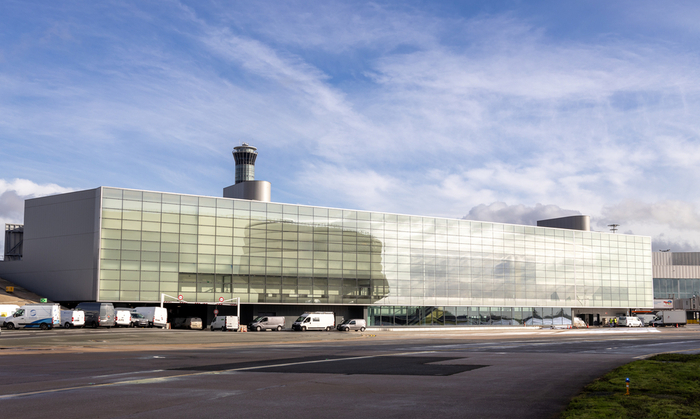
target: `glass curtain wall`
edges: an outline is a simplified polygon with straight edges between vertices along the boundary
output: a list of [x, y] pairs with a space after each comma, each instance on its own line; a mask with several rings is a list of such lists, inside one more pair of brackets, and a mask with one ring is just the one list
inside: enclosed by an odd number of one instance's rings
[[157, 302], [161, 294], [182, 295], [186, 301], [207, 302], [238, 297], [248, 303], [345, 304], [376, 306], [378, 323], [431, 325], [503, 323], [556, 320], [558, 312], [525, 312], [523, 307], [634, 307], [651, 307], [653, 300], [650, 238], [646, 237], [389, 214], [109, 188], [102, 188], [99, 294], [101, 300]]
[[700, 295], [700, 279], [670, 278], [653, 278], [654, 290], [654, 298], [662, 299], [671, 298], [689, 298]]

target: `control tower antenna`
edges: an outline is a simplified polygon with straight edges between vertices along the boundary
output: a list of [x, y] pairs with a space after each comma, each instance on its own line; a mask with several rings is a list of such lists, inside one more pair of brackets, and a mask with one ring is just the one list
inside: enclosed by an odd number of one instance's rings
[[232, 153], [236, 164], [235, 171], [235, 184], [239, 184], [241, 182], [251, 181], [255, 180], [255, 161], [258, 155], [256, 147], [251, 146], [244, 142], [241, 146], [234, 147], [234, 151]]
[[612, 233], [616, 233], [618, 229], [616, 228], [620, 226], [619, 224], [611, 224], [607, 226], [611, 228], [610, 229]]

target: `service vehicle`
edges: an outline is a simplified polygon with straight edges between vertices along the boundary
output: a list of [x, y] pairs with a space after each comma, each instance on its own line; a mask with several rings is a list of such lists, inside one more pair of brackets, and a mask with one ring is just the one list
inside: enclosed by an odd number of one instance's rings
[[115, 327], [131, 327], [132, 323], [131, 317], [131, 313], [130, 309], [121, 309], [117, 308], [115, 311]]
[[657, 319], [656, 315], [652, 314], [643, 314], [639, 313], [635, 315], [635, 316], [639, 318], [645, 326], [650, 326], [653, 321]]
[[149, 323], [149, 327], [161, 327], [163, 328], [167, 326], [167, 311], [164, 307], [148, 306], [144, 307], [137, 307], [133, 310], [143, 315], [147, 319]]
[[81, 310], [60, 310], [60, 323], [64, 328], [83, 327], [85, 324], [85, 312]]
[[110, 327], [115, 326], [115, 310], [112, 303], [88, 302], [83, 302], [76, 305], [76, 310], [83, 310], [85, 313], [85, 325], [96, 328], [97, 327]]
[[642, 321], [637, 317], [629, 316], [618, 316], [617, 326], [622, 327], [642, 327], [644, 326]]
[[172, 328], [179, 328], [188, 329], [199, 330], [203, 329], [203, 323], [200, 317], [190, 317], [184, 318], [180, 318], [175, 318], [172, 324]]
[[213, 331], [217, 330], [226, 331], [231, 330], [238, 331], [239, 327], [239, 320], [238, 316], [216, 316], [210, 325], [210, 330]]
[[141, 327], [145, 328], [148, 327], [149, 322], [147, 318], [141, 314], [137, 312], [132, 310], [130, 314], [131, 318], [131, 327]]
[[657, 312], [657, 319], [651, 324], [656, 327], [674, 326], [678, 327], [681, 326], [685, 326], [687, 322], [687, 316], [685, 310], [665, 310]]
[[6, 318], [4, 325], [9, 330], [21, 328], [32, 328], [37, 327], [43, 330], [51, 329], [53, 326], [58, 327], [61, 321], [60, 312], [60, 306], [57, 304], [29, 304], [21, 306], [12, 316]]
[[340, 331], [351, 331], [349, 330], [364, 332], [366, 328], [366, 321], [363, 319], [348, 319], [343, 322], [336, 327]]
[[335, 314], [332, 312], [308, 312], [301, 315], [292, 325], [292, 329], [297, 331], [318, 330], [325, 330], [329, 331], [335, 328]]
[[273, 330], [280, 331], [284, 329], [285, 325], [285, 316], [257, 316], [248, 326], [248, 331], [258, 331]]

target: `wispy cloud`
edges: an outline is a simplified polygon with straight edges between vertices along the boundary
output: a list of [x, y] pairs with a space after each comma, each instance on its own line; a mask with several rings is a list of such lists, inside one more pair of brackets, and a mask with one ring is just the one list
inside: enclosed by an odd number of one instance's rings
[[[234, 180], [230, 148], [244, 141], [259, 146], [258, 177], [273, 182], [273, 195], [293, 202], [417, 214], [460, 217], [478, 207], [478, 214], [497, 213], [503, 222], [518, 222], [538, 208], [571, 208], [603, 222], [616, 217], [634, 219], [633, 232], [658, 236], [667, 227], [676, 235], [696, 222], [682, 205], [666, 208], [684, 217], [643, 219], [658, 210], [632, 211], [626, 203], [636, 201], [662, 206], [675, 201], [696, 207], [700, 201], [687, 193], [698, 183], [700, 90], [698, 57], [684, 37], [660, 37], [653, 26], [644, 35], [605, 31], [584, 36], [556, 36], [552, 27], [563, 30], [553, 14], [550, 21], [517, 8], [481, 10], [478, 6], [454, 13], [417, 4], [332, 2], [311, 6], [303, 2], [229, 5], [211, 2], [154, 4], [127, 2], [81, 7], [79, 11], [61, 7], [38, 12], [37, 18], [16, 26], [16, 38], [1, 34], [0, 53], [7, 63], [0, 72], [0, 158], [4, 159], [0, 177], [31, 179], [38, 184], [53, 182], [80, 188], [107, 185], [217, 195]], [[628, 26], [644, 31], [649, 15], [641, 11], [626, 15], [611, 5], [604, 11], [619, 14]], [[662, 16], [665, 30], [690, 31], [667, 23], [682, 16], [673, 8]], [[21, 3], [12, 3], [17, 16], [23, 16]], [[507, 201], [506, 209], [492, 206]]]

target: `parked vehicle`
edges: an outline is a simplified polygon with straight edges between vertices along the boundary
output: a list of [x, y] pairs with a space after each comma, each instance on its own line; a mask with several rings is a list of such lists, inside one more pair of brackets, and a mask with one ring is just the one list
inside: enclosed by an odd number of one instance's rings
[[229, 330], [238, 331], [239, 327], [239, 320], [238, 316], [216, 316], [212, 322], [210, 326], [210, 331], [218, 330], [225, 331]]
[[686, 310], [665, 310], [657, 312], [657, 319], [651, 324], [656, 327], [673, 326], [684, 326], [687, 322]]
[[60, 323], [64, 328], [83, 327], [85, 324], [85, 312], [81, 310], [60, 310]]
[[147, 319], [149, 323], [149, 327], [166, 327], [167, 323], [167, 310], [162, 307], [149, 306], [147, 307], [137, 307], [133, 310], [143, 315]]
[[650, 326], [653, 321], [657, 319], [657, 317], [653, 314], [636, 314], [636, 317], [640, 319], [644, 325], [645, 326]]
[[248, 330], [253, 331], [275, 330], [280, 331], [284, 329], [285, 325], [285, 316], [257, 316], [248, 326]]
[[29, 304], [21, 306], [12, 316], [6, 318], [4, 325], [9, 330], [20, 328], [32, 328], [37, 327], [46, 330], [59, 325], [61, 320], [60, 315], [60, 306], [57, 304]]
[[13, 315], [20, 307], [19, 305], [13, 304], [0, 304], [0, 327], [4, 325], [5, 317], [9, 317]]
[[148, 327], [149, 323], [147, 318], [140, 313], [137, 312], [132, 310], [130, 314], [131, 318], [131, 327], [141, 327], [145, 328]]
[[180, 328], [197, 330], [201, 330], [203, 327], [203, 323], [200, 317], [189, 317], [187, 318], [175, 318], [173, 324], [173, 328]]
[[115, 310], [112, 303], [88, 302], [84, 302], [77, 305], [76, 310], [83, 310], [85, 313], [85, 325], [92, 327], [110, 327], [115, 326]]
[[348, 319], [336, 327], [340, 331], [351, 331], [349, 330], [365, 332], [366, 327], [366, 321], [363, 319]]
[[642, 322], [639, 318], [635, 317], [627, 316], [619, 316], [618, 320], [616, 325], [622, 327], [643, 327], [643, 323]]
[[292, 328], [294, 330], [300, 331], [313, 330], [325, 330], [329, 331], [335, 328], [335, 314], [332, 312], [308, 312], [303, 314], [293, 323]]
[[121, 309], [117, 308], [115, 311], [115, 326], [120, 327], [118, 326], [125, 327], [131, 327], [132, 323], [131, 317], [131, 313], [130, 309]]

